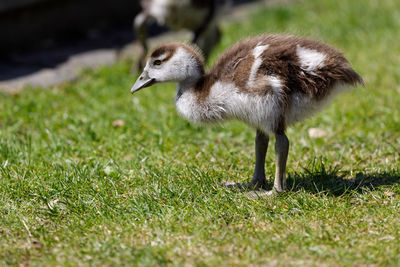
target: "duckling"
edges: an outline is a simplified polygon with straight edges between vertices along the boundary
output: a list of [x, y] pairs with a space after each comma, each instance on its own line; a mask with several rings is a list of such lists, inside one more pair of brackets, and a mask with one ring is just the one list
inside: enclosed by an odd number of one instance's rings
[[220, 37], [220, 30], [218, 26], [217, 19], [231, 4], [231, 0], [145, 0], [141, 0], [142, 12], [137, 15], [134, 20], [134, 29], [138, 37], [139, 42], [142, 47], [142, 52], [139, 59], [139, 69], [144, 68], [145, 58], [148, 51], [147, 38], [147, 29], [152, 22], [156, 22], [160, 25], [168, 26], [172, 30], [186, 29], [194, 32], [192, 42], [196, 44], [202, 49], [206, 59], [213, 48], [219, 41]]
[[308, 117], [330, 102], [334, 95], [351, 87], [364, 84], [362, 77], [352, 69], [349, 63], [340, 52], [321, 42], [290, 35], [262, 35], [240, 41], [223, 53], [209, 71], [205, 72], [202, 56], [197, 48], [183, 43], [172, 43], [159, 46], [151, 54], [142, 73], [131, 89], [131, 93], [158, 83], [169, 82], [178, 83], [175, 103], [178, 113], [193, 123], [216, 123], [232, 119], [237, 119], [256, 129], [255, 146], [256, 157], [253, 178], [249, 183], [238, 183], [233, 186], [243, 189], [257, 190], [266, 188], [265, 161], [270, 135], [276, 135], [276, 167], [273, 188], [269, 193], [281, 192], [287, 189], [285, 171], [290, 142], [285, 134], [287, 127]]

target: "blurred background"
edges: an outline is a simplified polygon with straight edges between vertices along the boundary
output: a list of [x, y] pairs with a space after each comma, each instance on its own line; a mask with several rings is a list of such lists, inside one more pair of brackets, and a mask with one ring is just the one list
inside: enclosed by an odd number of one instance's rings
[[[137, 40], [138, 31], [134, 31], [133, 22], [140, 12], [150, 13], [154, 15], [141, 26], [146, 28], [146, 35], [153, 36], [171, 29], [176, 30], [185, 29], [192, 30], [191, 34], [178, 38], [192, 40], [196, 31], [201, 32], [210, 26], [204, 24], [219, 23], [213, 19], [217, 16], [221, 17], [221, 5], [224, 5], [223, 15], [227, 15], [232, 7], [256, 2], [251, 0], [231, 0], [183, 1], [179, 0], [162, 1], [116, 0], [112, 1], [100, 0], [0, 0], [0, 89], [10, 91], [19, 90], [26, 86], [49, 86], [74, 79], [82, 69], [91, 68], [101, 65], [109, 65], [115, 63], [120, 56], [123, 49]], [[131, 58], [143, 56], [143, 46], [129, 48], [130, 53], [124, 55]], [[179, 21], [183, 14], [201, 14], [197, 22]], [[203, 49], [210, 50], [213, 48], [200, 45]], [[209, 38], [205, 38], [205, 43], [210, 43]], [[183, 5], [183, 9], [179, 10], [179, 5]], [[171, 17], [176, 20], [171, 22]], [[171, 14], [162, 14], [166, 12]]]

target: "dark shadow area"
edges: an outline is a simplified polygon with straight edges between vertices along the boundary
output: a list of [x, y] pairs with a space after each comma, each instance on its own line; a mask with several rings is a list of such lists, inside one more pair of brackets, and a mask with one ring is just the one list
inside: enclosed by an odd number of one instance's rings
[[394, 170], [389, 172], [373, 173], [366, 173], [360, 172], [356, 173], [354, 177], [350, 178], [349, 177], [353, 176], [348, 173], [338, 171], [338, 169], [331, 167], [327, 167], [321, 162], [311, 164], [313, 165], [303, 169], [304, 171], [300, 173], [289, 174], [287, 181], [288, 189], [295, 192], [301, 190], [303, 190], [314, 193], [325, 193], [337, 196], [349, 194], [356, 192], [361, 193], [376, 189], [382, 186], [395, 185], [400, 184], [400, 173]]
[[53, 43], [47, 47], [39, 48], [33, 51], [13, 53], [3, 57], [0, 62], [0, 81], [16, 78], [30, 74], [46, 68], [53, 68], [66, 61], [72, 56], [84, 52], [98, 49], [119, 48], [133, 41], [134, 39], [134, 35], [131, 28], [121, 28], [99, 31], [93, 30], [88, 36], [82, 39], [66, 41], [61, 43]]
[[2, 38], [0, 45], [0, 57], [5, 57], [16, 53], [20, 53], [49, 48], [61, 44], [66, 44], [72, 41], [84, 39], [93, 34], [90, 32], [97, 31], [119, 29], [119, 27], [131, 27], [133, 17], [141, 10], [138, 1], [122, 0], [116, 0], [112, 1], [104, 0], [11, 0], [16, 3], [13, 5], [8, 4], [10, 0], [0, 0], [0, 31]]

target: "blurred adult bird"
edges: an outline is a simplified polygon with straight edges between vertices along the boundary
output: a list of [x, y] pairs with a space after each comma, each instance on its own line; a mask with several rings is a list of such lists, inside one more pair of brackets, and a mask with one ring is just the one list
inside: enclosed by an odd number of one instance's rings
[[134, 20], [134, 28], [142, 48], [142, 52], [139, 59], [139, 68], [143, 69], [146, 55], [148, 51], [147, 36], [148, 28], [151, 23], [155, 22], [160, 25], [164, 25], [173, 30], [187, 29], [193, 32], [192, 42], [201, 48], [206, 58], [207, 58], [213, 47], [219, 42], [221, 34], [218, 25], [218, 19], [221, 15], [230, 5], [231, 0], [141, 0], [142, 12], [137, 15]]

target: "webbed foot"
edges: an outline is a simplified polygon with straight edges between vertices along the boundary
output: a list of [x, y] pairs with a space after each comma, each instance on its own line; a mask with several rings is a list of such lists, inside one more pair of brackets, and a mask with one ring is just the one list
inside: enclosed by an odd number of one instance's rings
[[268, 198], [276, 196], [283, 192], [279, 192], [275, 189], [269, 190], [262, 190], [264, 189], [256, 191], [251, 191], [246, 193], [246, 196], [251, 199]]
[[233, 182], [228, 183], [224, 183], [223, 186], [229, 188], [235, 188], [239, 189], [243, 191], [249, 191], [249, 190], [253, 191], [257, 191], [266, 189], [268, 187], [266, 183], [266, 182], [261, 183], [259, 182], [252, 182], [254, 181], [247, 183], [231, 183]]

